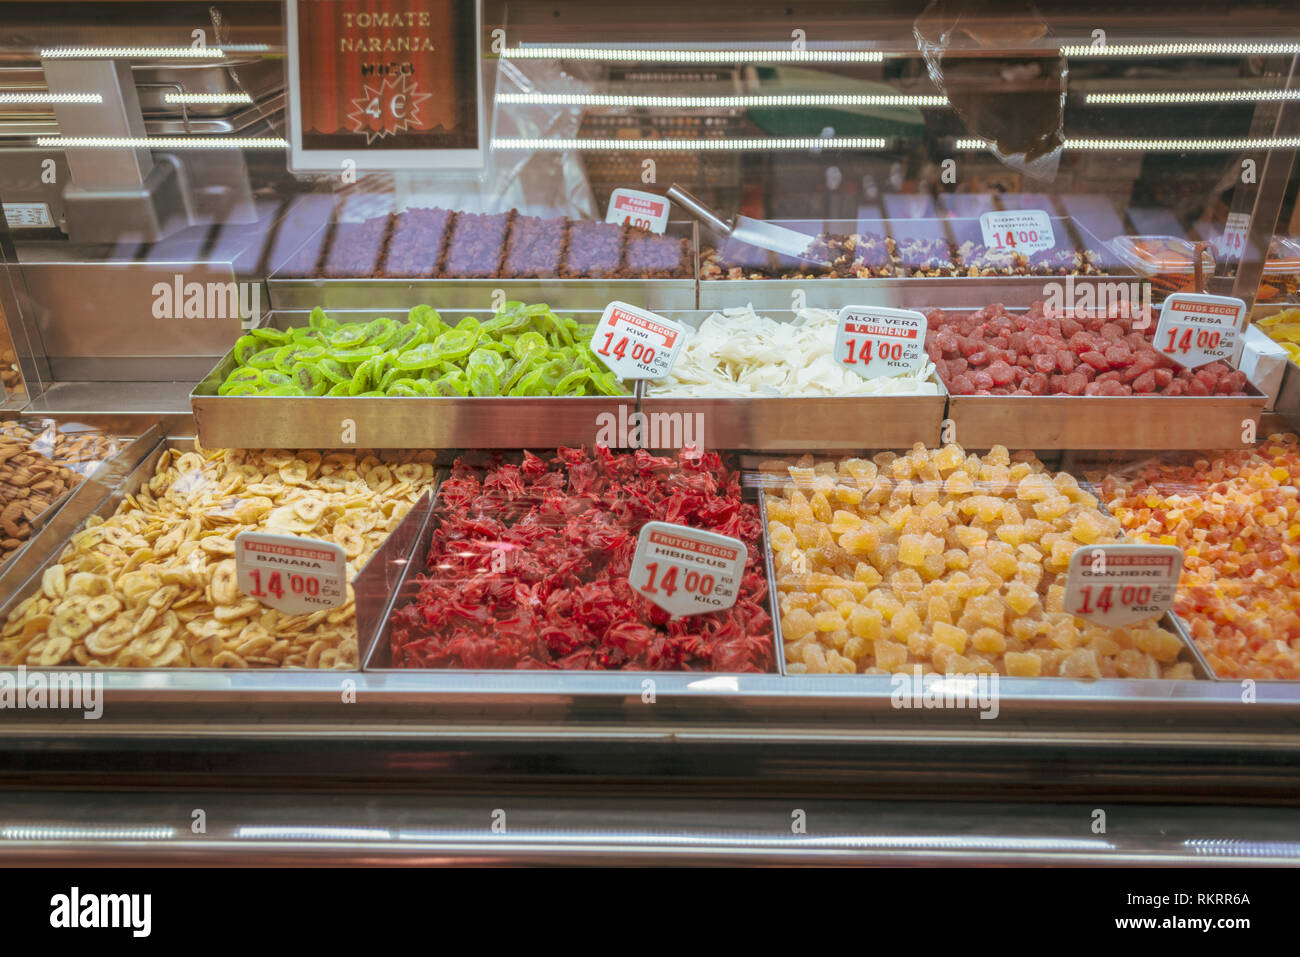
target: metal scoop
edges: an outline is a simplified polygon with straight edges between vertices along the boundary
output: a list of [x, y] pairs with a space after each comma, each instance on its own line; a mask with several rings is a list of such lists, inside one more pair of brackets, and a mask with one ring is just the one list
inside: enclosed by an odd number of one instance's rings
[[810, 255], [815, 237], [785, 227], [739, 215], [729, 223], [691, 194], [674, 183], [665, 195], [727, 241], [722, 253], [724, 261], [744, 261], [752, 257], [746, 255], [745, 246], [773, 252], [789, 258], [821, 267], [830, 266], [829, 261]]

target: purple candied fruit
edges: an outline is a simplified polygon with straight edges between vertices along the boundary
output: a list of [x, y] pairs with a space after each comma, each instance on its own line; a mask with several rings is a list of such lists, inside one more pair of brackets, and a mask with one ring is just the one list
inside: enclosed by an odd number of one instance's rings
[[396, 215], [381, 273], [385, 276], [397, 278], [431, 277], [435, 274], [447, 241], [448, 224], [452, 215], [450, 211], [436, 207], [431, 209], [421, 208], [408, 210]]
[[290, 224], [287, 219], [276, 238], [275, 248], [269, 257], [270, 274], [274, 276], [304, 278], [314, 276], [328, 233], [328, 228], [322, 228], [317, 224], [309, 224], [307, 229], [298, 228], [302, 224]]
[[672, 278], [690, 275], [690, 270], [685, 239], [679, 237], [661, 236], [636, 228], [629, 228], [626, 245], [626, 271], [631, 277], [648, 278]]
[[448, 247], [445, 263], [441, 271], [441, 276], [455, 278], [487, 278], [499, 275], [505, 247], [506, 235], [514, 210], [506, 213], [490, 214], [457, 213]]
[[929, 272], [938, 271], [956, 271], [947, 241], [943, 238], [914, 235], [912, 236], [895, 236], [895, 253], [903, 268]]
[[565, 237], [565, 220], [561, 218], [543, 218], [527, 216], [517, 216], [512, 226], [502, 274], [511, 278], [553, 278], [558, 275]]
[[615, 276], [621, 265], [624, 226], [617, 224], [586, 221], [570, 221], [567, 248], [563, 273], [566, 277], [579, 278], [594, 278]]
[[855, 263], [872, 270], [881, 271], [891, 269], [893, 262], [885, 238], [876, 233], [864, 233], [857, 236], [854, 248]]
[[331, 278], [352, 277], [372, 277], [377, 271], [389, 225], [389, 216], [370, 218], [360, 223], [337, 223], [326, 260], [321, 268], [321, 275]]

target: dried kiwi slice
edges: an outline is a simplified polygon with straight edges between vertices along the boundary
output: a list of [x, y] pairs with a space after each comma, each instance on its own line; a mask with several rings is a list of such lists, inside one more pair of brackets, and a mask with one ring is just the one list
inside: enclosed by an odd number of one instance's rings
[[363, 362], [375, 357], [381, 353], [377, 346], [367, 346], [359, 348], [345, 350], [336, 348], [329, 353], [332, 358], [339, 362], [346, 364], [355, 364]]
[[260, 370], [266, 370], [275, 368], [275, 357], [282, 347], [276, 347], [272, 347], [263, 349], [250, 357], [247, 361], [247, 365]]
[[331, 318], [318, 306], [311, 311], [309, 318], [309, 324], [310, 328], [324, 331], [328, 333], [339, 328], [339, 323], [335, 320]]
[[453, 360], [467, 356], [472, 352], [479, 338], [479, 330], [476, 324], [473, 330], [458, 328], [440, 335], [434, 342], [439, 358], [445, 360]]
[[427, 338], [427, 333], [424, 327], [415, 323], [409, 323], [401, 327], [399, 333], [387, 347], [390, 351], [399, 352], [423, 343]]
[[360, 347], [367, 337], [366, 328], [363, 324], [352, 323], [340, 327], [329, 334], [329, 343], [336, 349], [352, 349]]
[[578, 394], [577, 390], [584, 384], [592, 373], [588, 368], [577, 368], [570, 372], [558, 381], [553, 390], [553, 395], [561, 395]]
[[291, 376], [296, 384], [306, 395], [324, 395], [330, 387], [331, 383], [317, 367], [307, 364], [298, 364], [292, 369]]
[[263, 372], [263, 383], [267, 386], [272, 388], [292, 386], [295, 385], [292, 378], [286, 373], [276, 370], [267, 370]]
[[287, 344], [290, 340], [290, 333], [271, 327], [261, 327], [250, 330], [251, 335], [269, 344], [276, 345], [282, 345]]
[[350, 381], [333, 384], [325, 396], [350, 396]]
[[249, 335], [245, 335], [238, 338], [232, 350], [232, 355], [236, 363], [241, 366], [247, 365], [252, 357], [264, 349], [264, 342], [256, 337]]
[[382, 317], [372, 321], [365, 326], [365, 336], [362, 345], [367, 346], [377, 346], [382, 349], [388, 348], [390, 344], [400, 332], [400, 328], [395, 321], [387, 317]]
[[[218, 390], [218, 395], [230, 395], [235, 387], [244, 388], [254, 392], [264, 383], [261, 370], [250, 367], [241, 367], [231, 372]], [[248, 394], [242, 391], [234, 394]]]
[[486, 348], [477, 348], [469, 355], [466, 365], [467, 371], [479, 367], [484, 367], [490, 369], [498, 379], [506, 372], [506, 363], [500, 354], [493, 350]]
[[345, 383], [350, 382], [353, 374], [344, 364], [331, 357], [325, 356], [316, 361], [316, 366], [331, 383]]
[[548, 349], [548, 344], [542, 335], [534, 331], [530, 331], [522, 334], [514, 341], [513, 350], [516, 357], [522, 360], [533, 355], [543, 355]]
[[450, 397], [464, 397], [469, 395], [469, 387], [462, 376], [458, 373], [445, 375], [431, 384], [436, 395]]
[[441, 356], [436, 343], [423, 343], [409, 349], [397, 356], [394, 363], [397, 369], [405, 371], [414, 371], [429, 368], [436, 365], [440, 360]]
[[476, 365], [468, 368], [467, 377], [470, 393], [477, 397], [496, 396], [500, 394], [500, 379], [491, 367], [483, 365]]

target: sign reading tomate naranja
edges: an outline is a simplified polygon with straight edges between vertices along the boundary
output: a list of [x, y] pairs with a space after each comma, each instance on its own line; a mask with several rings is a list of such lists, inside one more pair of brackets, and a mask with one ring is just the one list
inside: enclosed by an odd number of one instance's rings
[[357, 169], [466, 167], [482, 165], [483, 125], [481, 104], [480, 5], [473, 0], [288, 0], [291, 165], [294, 169], [335, 170], [351, 159]]

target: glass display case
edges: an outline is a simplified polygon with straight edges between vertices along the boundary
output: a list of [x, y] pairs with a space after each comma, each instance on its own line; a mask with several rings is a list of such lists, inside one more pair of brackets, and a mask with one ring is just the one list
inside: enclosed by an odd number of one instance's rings
[[0, 767], [0, 859], [11, 862], [639, 862], [1296, 863], [1300, 753], [1300, 211], [1299, 33], [1285, 3], [1238, 3], [1228, 9], [969, 1], [625, 6], [566, 0], [7, 4], [0, 28]]

